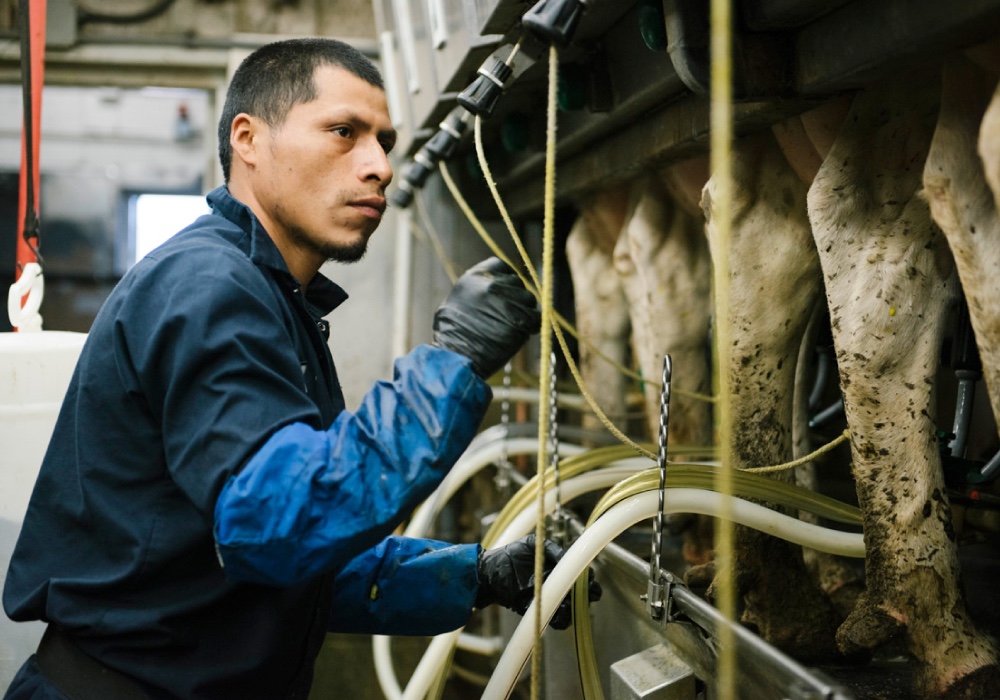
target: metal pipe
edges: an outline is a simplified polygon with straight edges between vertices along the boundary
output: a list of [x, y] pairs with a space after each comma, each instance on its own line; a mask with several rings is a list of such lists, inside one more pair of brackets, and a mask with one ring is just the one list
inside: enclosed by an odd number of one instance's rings
[[[255, 49], [286, 37], [279, 35], [247, 34], [237, 34], [228, 39], [220, 38], [201, 38], [181, 34], [177, 35], [158, 35], [154, 37], [105, 36], [93, 37], [78, 37], [73, 46], [92, 45], [122, 45], [180, 47], [196, 49]], [[377, 59], [381, 56], [377, 42], [367, 38], [355, 37], [333, 37], [348, 44], [369, 58]], [[19, 39], [18, 31], [2, 31], [0, 35], [0, 40], [9, 40], [16, 43]]]
[[981, 377], [981, 372], [974, 370], [957, 370], [956, 375], [958, 382], [955, 413], [952, 432], [955, 436], [951, 444], [951, 455], [955, 457], [964, 458], [965, 456], [977, 381]]
[[[588, 528], [568, 551], [548, 577], [543, 588], [542, 616], [547, 622], [576, 579], [586, 571], [590, 563], [613, 538], [633, 525], [654, 515], [658, 497], [654, 491], [630, 496], [613, 506]], [[741, 499], [733, 499], [732, 515], [737, 521], [773, 534], [781, 530], [780, 536], [803, 545], [849, 556], [864, 556], [864, 546], [860, 535], [832, 531], [797, 520]], [[500, 700], [508, 697], [534, 643], [532, 624], [535, 611], [533, 602], [523, 617], [499, 662], [482, 697], [489, 700]], [[667, 508], [672, 512], [682, 511], [718, 515], [723, 495], [695, 489], [673, 489], [668, 496]], [[709, 631], [714, 632], [730, 624], [713, 617], [705, 619]], [[790, 669], [795, 662], [789, 658], [786, 662]], [[826, 695], [818, 697], [847, 697]]]

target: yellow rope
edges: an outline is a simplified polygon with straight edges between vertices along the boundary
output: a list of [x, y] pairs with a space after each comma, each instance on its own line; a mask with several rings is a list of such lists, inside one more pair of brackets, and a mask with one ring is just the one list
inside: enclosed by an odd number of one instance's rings
[[[730, 278], [729, 246], [731, 235], [732, 186], [731, 155], [732, 142], [731, 9], [730, 0], [711, 0], [711, 66], [710, 89], [711, 169], [714, 185], [712, 213], [716, 236], [714, 270], [715, 311], [716, 327], [714, 352], [717, 402], [715, 412], [722, 465], [717, 472], [718, 492], [723, 495], [723, 505], [717, 521], [715, 546], [717, 560], [715, 585], [719, 610], [729, 620], [736, 620], [736, 595], [734, 571], [733, 480], [731, 395], [728, 359], [731, 345], [729, 320]], [[736, 696], [736, 681], [733, 631], [728, 624], [719, 627], [717, 697], [721, 700], [733, 700]]]
[[427, 237], [436, 256], [443, 266], [448, 277], [452, 284], [456, 282], [459, 275], [459, 268], [446, 253], [439, 234], [426, 210], [421, 193], [417, 192], [415, 198], [416, 209], [421, 220], [421, 228]]
[[809, 454], [790, 462], [773, 466], [749, 468], [743, 470], [756, 473], [770, 473], [782, 471], [795, 468], [803, 465], [827, 453], [840, 444], [849, 439], [850, 435], [850, 431], [846, 429], [839, 436], [830, 442]]
[[[480, 167], [484, 175], [485, 180], [527, 271], [535, 287], [539, 284], [537, 273], [499, 193], [484, 151], [481, 129], [482, 119], [477, 116], [474, 122], [474, 140]], [[560, 326], [597, 356], [614, 367], [625, 376], [638, 382], [659, 388], [657, 383], [626, 367], [604, 353], [586, 338], [580, 336], [576, 328], [557, 312], [553, 312]], [[673, 394], [707, 402], [714, 402], [716, 397], [675, 388]], [[526, 286], [531, 289], [526, 280]]]
[[[598, 405], [586, 388], [578, 367], [574, 361], [560, 327], [556, 324], [552, 327], [569, 369], [577, 384], [584, 399], [601, 422], [619, 441], [629, 446], [640, 455], [655, 460], [656, 455], [633, 441], [614, 425]], [[512, 267], [529, 290], [539, 298], [539, 293], [532, 283], [504, 253], [490, 236], [462, 195], [450, 174], [444, 162], [439, 165], [443, 180], [462, 211], [476, 231], [494, 254]]]
[[544, 200], [541, 302], [541, 315], [538, 426], [538, 463], [537, 472], [539, 480], [535, 534], [536, 542], [534, 569], [535, 640], [532, 653], [531, 699], [537, 700], [539, 696], [543, 650], [541, 639], [544, 627], [542, 612], [542, 589], [544, 574], [545, 550], [545, 488], [544, 477], [548, 461], [550, 377], [551, 367], [551, 338], [553, 281], [556, 142], [556, 92], [558, 65], [558, 51], [553, 43], [549, 51], [545, 172], [544, 181]]

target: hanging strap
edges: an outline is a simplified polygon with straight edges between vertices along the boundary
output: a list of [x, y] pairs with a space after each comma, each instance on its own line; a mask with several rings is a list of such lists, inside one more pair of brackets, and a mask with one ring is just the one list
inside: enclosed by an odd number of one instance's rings
[[36, 195], [39, 182], [38, 156], [40, 137], [40, 112], [44, 67], [44, 45], [46, 0], [19, 0], [19, 15], [23, 109], [22, 156], [18, 210], [17, 266], [15, 284], [10, 287], [8, 298], [8, 314], [11, 325], [19, 331], [40, 331], [42, 320], [38, 312], [44, 291], [43, 262], [38, 247], [40, 237]]
[[40, 116], [41, 98], [44, 70], [44, 42], [46, 15], [46, 0], [19, 0], [23, 113], [23, 119], [21, 187], [18, 251], [18, 276], [22, 272], [25, 264], [36, 261], [42, 264], [38, 251], [39, 234], [39, 223], [37, 213], [37, 189], [39, 182], [38, 156], [40, 137]]

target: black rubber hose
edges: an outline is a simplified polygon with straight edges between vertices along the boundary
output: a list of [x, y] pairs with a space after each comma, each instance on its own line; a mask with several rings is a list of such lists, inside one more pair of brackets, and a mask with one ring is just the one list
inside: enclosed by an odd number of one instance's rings
[[124, 15], [120, 14], [109, 14], [90, 11], [82, 7], [79, 8], [79, 13], [76, 25], [81, 26], [88, 23], [129, 24], [141, 23], [164, 14], [177, 0], [159, 0], [147, 9], [136, 13]]

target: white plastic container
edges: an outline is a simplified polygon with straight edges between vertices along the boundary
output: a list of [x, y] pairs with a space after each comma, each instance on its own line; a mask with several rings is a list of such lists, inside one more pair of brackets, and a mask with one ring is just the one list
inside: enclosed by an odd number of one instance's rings
[[[60, 407], [87, 334], [55, 331], [15, 333], [0, 333], [0, 588], [5, 581], [10, 558], [36, 478], [57, 418]], [[44, 628], [42, 623], [13, 623], [0, 613], [0, 696], [4, 692], [21, 665], [35, 650]]]

